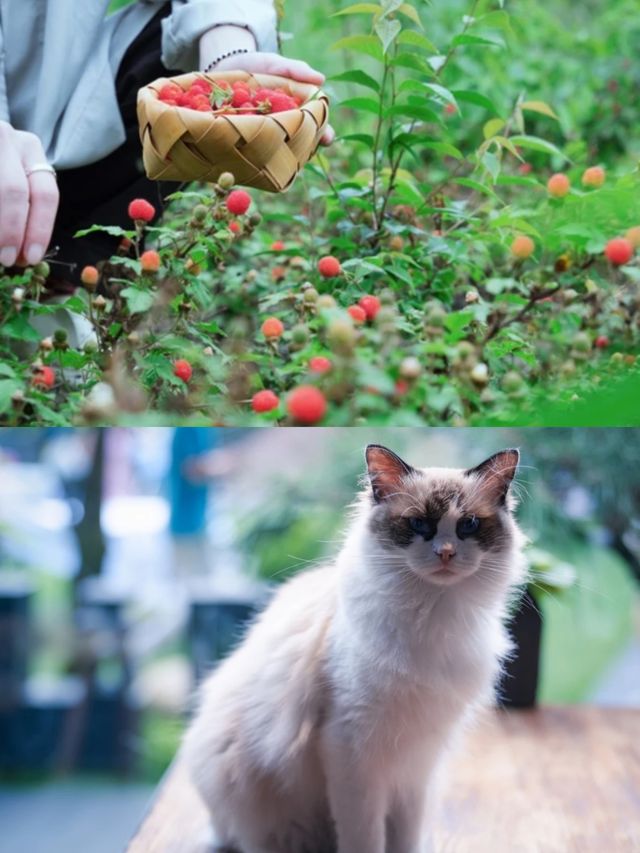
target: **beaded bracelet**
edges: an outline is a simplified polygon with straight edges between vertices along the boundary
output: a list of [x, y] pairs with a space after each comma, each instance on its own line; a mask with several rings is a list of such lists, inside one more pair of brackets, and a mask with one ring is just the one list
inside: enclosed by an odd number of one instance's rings
[[222, 61], [235, 55], [244, 54], [250, 53], [251, 51], [247, 49], [235, 49], [223, 54], [218, 57], [213, 61], [207, 65], [203, 72], [204, 73], [208, 73], [213, 70]]

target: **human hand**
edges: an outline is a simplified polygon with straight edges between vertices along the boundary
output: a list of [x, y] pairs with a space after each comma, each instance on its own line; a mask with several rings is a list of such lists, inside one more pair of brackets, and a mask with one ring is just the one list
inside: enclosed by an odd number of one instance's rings
[[39, 171], [27, 175], [30, 168], [46, 163], [46, 158], [41, 142], [34, 134], [16, 130], [6, 122], [0, 120], [0, 149], [2, 153], [0, 160], [0, 263], [7, 268], [16, 264], [23, 266], [36, 264], [43, 259], [51, 238], [59, 202], [59, 193], [54, 173]]
[[[288, 78], [303, 83], [320, 86], [325, 81], [325, 76], [311, 67], [306, 62], [287, 58], [275, 53], [257, 52], [251, 52], [226, 58], [219, 62], [212, 73], [215, 74], [215, 70], [242, 70], [252, 73], [264, 73]], [[321, 140], [321, 144], [330, 145], [336, 136], [332, 127], [328, 124]]]

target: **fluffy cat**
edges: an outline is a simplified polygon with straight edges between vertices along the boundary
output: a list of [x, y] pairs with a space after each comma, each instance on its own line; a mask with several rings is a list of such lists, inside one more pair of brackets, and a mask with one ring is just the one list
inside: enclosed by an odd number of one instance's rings
[[503, 624], [509, 598], [525, 576], [521, 551], [524, 540], [513, 517], [514, 501], [509, 489], [519, 461], [518, 450], [504, 450], [473, 469], [413, 468], [385, 447], [370, 444], [366, 451], [369, 483], [358, 501], [342, 548], [332, 564], [300, 574], [283, 586], [237, 649], [205, 682], [198, 711], [182, 747], [195, 783], [211, 814], [219, 850], [247, 853], [417, 853], [426, 849], [439, 767], [459, 731], [476, 708], [492, 701], [501, 663], [511, 646]]

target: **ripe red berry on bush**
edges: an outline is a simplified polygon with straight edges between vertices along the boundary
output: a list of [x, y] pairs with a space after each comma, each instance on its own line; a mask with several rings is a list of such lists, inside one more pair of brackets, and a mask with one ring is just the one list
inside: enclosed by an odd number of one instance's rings
[[95, 287], [99, 278], [99, 270], [94, 266], [88, 266], [83, 267], [80, 278], [82, 283], [90, 289]]
[[156, 212], [155, 208], [151, 203], [144, 199], [134, 199], [129, 205], [128, 210], [128, 214], [130, 218], [136, 221], [149, 222], [154, 218]]
[[321, 374], [329, 372], [332, 368], [332, 363], [330, 359], [324, 356], [315, 356], [310, 359], [309, 363], [309, 367], [312, 372]]
[[189, 382], [192, 376], [192, 365], [185, 359], [177, 359], [174, 363], [174, 368], [173, 372], [176, 377], [180, 379], [185, 383]]
[[251, 197], [247, 191], [238, 189], [231, 192], [227, 198], [226, 203], [227, 210], [234, 215], [242, 215], [246, 213], [251, 204]]
[[610, 342], [609, 338], [605, 335], [600, 335], [595, 339], [594, 344], [596, 348], [603, 349], [609, 346]]
[[324, 256], [318, 260], [318, 272], [325, 278], [330, 278], [339, 276], [341, 274], [342, 270], [339, 260], [332, 256]]
[[284, 327], [281, 321], [275, 317], [268, 317], [263, 323], [261, 329], [263, 334], [270, 339], [275, 339], [280, 338], [284, 331]]
[[630, 261], [634, 253], [634, 248], [632, 244], [628, 239], [621, 237], [617, 237], [608, 241], [605, 248], [605, 255], [610, 262], [616, 266], [624, 265]]
[[570, 182], [568, 177], [562, 173], [556, 173], [547, 181], [547, 187], [549, 194], [557, 198], [561, 198], [567, 195], [570, 190]]
[[298, 422], [305, 425], [311, 425], [320, 421], [326, 413], [327, 405], [326, 399], [321, 391], [314, 386], [308, 386], [302, 385], [292, 391], [289, 395], [287, 401], [287, 409], [290, 415]]
[[275, 240], [271, 245], [271, 250], [274, 251], [281, 252], [285, 247], [283, 242], [279, 240]]
[[260, 391], [253, 395], [252, 402], [252, 408], [257, 413], [262, 413], [270, 411], [278, 407], [279, 403], [279, 398], [273, 391], [266, 389]]
[[161, 261], [160, 256], [156, 250], [146, 250], [140, 257], [141, 269], [145, 272], [156, 272], [160, 269]]
[[359, 305], [353, 305], [348, 307], [347, 311], [357, 325], [363, 324], [367, 318], [366, 310]]
[[47, 365], [46, 365], [39, 368], [34, 374], [30, 383], [35, 387], [45, 390], [49, 390], [55, 385], [55, 372], [53, 368]]
[[378, 313], [381, 307], [381, 303], [379, 299], [372, 295], [365, 295], [360, 298], [358, 303], [361, 308], [365, 311], [366, 317], [370, 321], [374, 319]]

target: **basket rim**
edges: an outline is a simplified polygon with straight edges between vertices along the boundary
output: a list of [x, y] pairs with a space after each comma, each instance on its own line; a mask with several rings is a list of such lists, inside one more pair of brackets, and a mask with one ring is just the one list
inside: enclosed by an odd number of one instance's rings
[[[170, 77], [159, 77], [139, 89], [139, 97], [150, 96], [155, 103], [161, 104], [163, 108], [195, 111], [188, 107], [168, 104], [159, 99], [159, 89], [168, 83], [175, 83], [185, 90], [186, 83], [198, 79], [202, 79], [208, 82], [213, 82], [231, 77], [237, 80], [237, 75], [241, 75], [246, 79], [251, 79], [259, 83], [257, 77], [265, 77], [288, 84], [291, 92], [291, 84], [294, 83], [296, 88], [304, 90], [309, 90], [310, 94], [302, 104], [295, 108], [269, 113], [254, 115], [239, 113], [228, 113], [236, 119], [258, 119], [302, 111], [307, 105], [315, 101], [324, 99], [329, 104], [329, 98], [320, 86], [293, 80], [279, 75], [264, 73], [256, 74], [239, 69], [237, 70], [228, 70], [215, 75], [198, 71], [190, 72]], [[216, 115], [212, 113], [211, 118], [226, 118], [223, 114]], [[203, 115], [207, 114], [202, 110]]]

